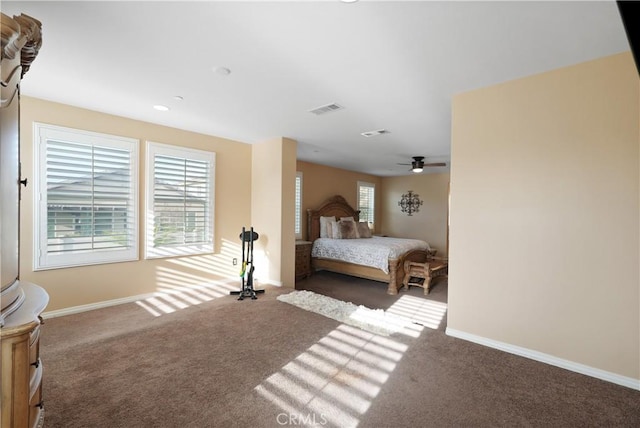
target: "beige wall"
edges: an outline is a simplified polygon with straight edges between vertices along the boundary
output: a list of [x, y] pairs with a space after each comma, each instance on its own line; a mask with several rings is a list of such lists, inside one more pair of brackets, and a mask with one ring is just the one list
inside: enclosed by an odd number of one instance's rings
[[[447, 226], [449, 177], [449, 173], [423, 173], [397, 177], [386, 177], [382, 178], [381, 205], [381, 233], [389, 236], [420, 239], [427, 241], [431, 247], [438, 250], [438, 255], [447, 255]], [[423, 203], [419, 211], [409, 216], [401, 211], [398, 202], [409, 189], [418, 194]]]
[[632, 379], [640, 379], [639, 174], [639, 78], [630, 53], [624, 53], [458, 95], [453, 99], [449, 295], [448, 329], [454, 330], [542, 353]]
[[141, 256], [144, 223], [143, 208], [145, 191], [144, 184], [145, 177], [144, 158], [146, 140], [216, 152], [215, 229], [215, 254], [211, 255], [140, 261], [33, 272], [33, 202], [32, 185], [23, 190], [21, 222], [21, 279], [34, 282], [44, 287], [51, 297], [47, 311], [139, 295], [173, 287], [228, 279], [238, 280], [238, 266], [232, 266], [232, 258], [241, 258], [241, 248], [238, 236], [242, 227], [251, 223], [251, 163], [246, 161], [251, 158], [251, 145], [236, 142], [110, 115], [27, 97], [22, 97], [21, 110], [21, 159], [24, 178], [28, 177], [30, 183], [34, 181], [33, 164], [33, 121], [135, 138], [140, 140], [140, 228]]
[[358, 181], [362, 181], [375, 184], [376, 188], [375, 200], [375, 206], [376, 230], [380, 229], [379, 220], [381, 216], [380, 206], [380, 198], [381, 178], [376, 176], [326, 166], [302, 161], [297, 161], [297, 171], [303, 172], [302, 205], [302, 223], [303, 239], [307, 239], [307, 209], [314, 209], [320, 206], [324, 201], [333, 196], [340, 195], [353, 207], [357, 209], [357, 193], [358, 189], [357, 185]]
[[256, 232], [261, 235], [254, 245], [254, 261], [256, 269], [255, 275], [258, 280], [292, 288], [295, 286], [295, 236], [294, 225], [295, 209], [296, 141], [285, 138], [278, 138], [267, 142], [253, 145], [253, 157], [252, 196], [251, 200], [252, 224]]

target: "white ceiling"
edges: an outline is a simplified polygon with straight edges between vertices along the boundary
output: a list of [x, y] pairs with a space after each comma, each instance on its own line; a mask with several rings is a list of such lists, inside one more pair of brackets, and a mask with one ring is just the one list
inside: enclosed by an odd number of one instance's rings
[[[43, 48], [22, 84], [22, 94], [253, 144], [281, 136], [298, 140], [298, 159], [383, 176], [408, 175], [408, 167], [396, 165], [418, 155], [427, 156], [426, 162], [450, 162], [451, 99], [454, 94], [628, 50], [630, 49], [615, 1], [521, 2], [362, 1], [348, 4], [335, 1], [241, 2], [2, 2], [2, 12], [9, 15], [25, 13], [43, 22]], [[330, 103], [340, 104], [345, 109], [317, 117], [308, 110]], [[366, 138], [359, 133], [384, 128], [390, 133]], [[162, 113], [151, 108], [156, 104], [168, 105], [172, 110]], [[226, 77], [212, 70], [221, 66], [232, 70]], [[437, 173], [449, 168], [428, 169]]]

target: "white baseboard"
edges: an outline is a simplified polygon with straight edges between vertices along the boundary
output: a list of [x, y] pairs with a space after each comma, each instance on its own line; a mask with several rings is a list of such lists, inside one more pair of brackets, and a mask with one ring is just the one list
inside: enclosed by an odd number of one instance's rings
[[[45, 312], [41, 315], [46, 319], [80, 313], [92, 310], [123, 304], [135, 302], [154, 297], [158, 294], [155, 292], [121, 298], [82, 305]], [[234, 286], [242, 287], [240, 283], [236, 278], [219, 280], [216, 282]], [[279, 281], [263, 280], [262, 283], [280, 287], [283, 284]], [[254, 281], [258, 282], [257, 279]]]
[[149, 293], [145, 294], [116, 299], [71, 307], [62, 309], [44, 312], [42, 315], [44, 319], [48, 319], [63, 316], [69, 315], [112, 306], [139, 301], [153, 297], [156, 293]]
[[572, 371], [623, 386], [640, 391], [640, 380], [595, 368], [540, 352], [494, 340], [450, 328], [446, 328], [446, 334], [450, 336], [465, 340], [527, 358]]

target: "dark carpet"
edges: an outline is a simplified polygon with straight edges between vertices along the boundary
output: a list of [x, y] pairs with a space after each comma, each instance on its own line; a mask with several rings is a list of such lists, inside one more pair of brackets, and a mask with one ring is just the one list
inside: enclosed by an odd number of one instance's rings
[[[211, 297], [226, 294], [227, 290], [202, 295], [201, 290], [177, 289], [174, 295], [157, 297], [164, 303], [156, 306], [156, 316], [137, 304], [133, 303], [47, 320], [43, 328], [41, 353], [44, 369], [45, 427], [277, 427], [282, 426], [387, 427], [640, 427], [640, 392], [444, 335], [446, 318], [430, 327], [417, 326], [411, 332], [383, 338], [276, 300], [277, 295], [292, 291], [270, 286], [257, 300], [237, 301], [235, 296]], [[374, 308], [392, 309], [430, 301], [446, 302], [447, 279], [439, 279], [427, 300], [416, 286], [393, 297], [386, 294], [386, 284], [322, 272], [298, 283], [298, 287]]]

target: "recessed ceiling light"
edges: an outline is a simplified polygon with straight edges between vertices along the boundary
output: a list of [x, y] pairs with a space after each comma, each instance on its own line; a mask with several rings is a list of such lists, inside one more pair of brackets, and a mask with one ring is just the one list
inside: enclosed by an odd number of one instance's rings
[[159, 111], [166, 111], [170, 110], [169, 107], [168, 107], [164, 105], [154, 105], [153, 108]]
[[217, 74], [225, 76], [229, 75], [231, 72], [232, 71], [228, 68], [224, 67], [219, 67], [217, 66], [212, 69], [216, 74]]
[[354, 3], [358, 1], [359, 0], [340, 0], [341, 2], [346, 3]]

